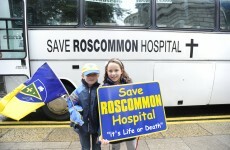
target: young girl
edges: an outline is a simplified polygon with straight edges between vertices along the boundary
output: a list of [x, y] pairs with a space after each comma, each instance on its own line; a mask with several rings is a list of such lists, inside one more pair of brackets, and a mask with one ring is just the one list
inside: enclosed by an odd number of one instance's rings
[[[114, 85], [125, 84], [132, 83], [132, 81], [131, 79], [126, 72], [123, 64], [119, 59], [113, 58], [114, 59], [110, 59], [105, 67], [105, 72], [104, 79], [103, 84], [104, 82], [104, 86], [110, 86]], [[112, 144], [112, 150], [119, 150], [120, 148], [120, 143], [122, 142], [126, 142], [127, 149], [130, 150], [135, 150], [136, 138], [131, 138], [129, 139], [121, 140], [109, 143]], [[102, 143], [107, 143], [102, 140]]]

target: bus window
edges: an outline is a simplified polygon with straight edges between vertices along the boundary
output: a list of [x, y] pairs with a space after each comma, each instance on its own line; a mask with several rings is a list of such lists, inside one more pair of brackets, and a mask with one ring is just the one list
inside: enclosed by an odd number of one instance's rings
[[76, 0], [28, 0], [27, 3], [27, 13], [28, 13], [27, 17], [29, 26], [69, 26], [74, 26], [78, 25], [79, 15], [78, 5], [78, 1]]
[[0, 59], [20, 59], [25, 57], [25, 55], [23, 43], [23, 31], [22, 27], [23, 23], [23, 1], [21, 0], [1, 0], [0, 3], [0, 29], [1, 27], [0, 34]]
[[215, 0], [201, 0], [203, 1], [197, 0], [185, 0], [187, 1], [181, 0], [157, 0], [156, 3], [156, 23], [157, 27], [167, 28], [171, 28], [198, 29], [214, 29], [215, 21]]
[[230, 1], [228, 0], [221, 0], [220, 3], [220, 28], [221, 30], [225, 30], [230, 31]]
[[85, 16], [84, 21], [86, 26], [119, 26], [144, 27], [148, 27], [150, 24], [150, 0], [134, 0], [130, 1], [124, 0], [85, 0]]

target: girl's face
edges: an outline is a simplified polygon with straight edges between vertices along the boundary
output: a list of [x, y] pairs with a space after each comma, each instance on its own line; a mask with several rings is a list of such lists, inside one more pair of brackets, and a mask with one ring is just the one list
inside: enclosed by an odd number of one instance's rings
[[107, 73], [109, 78], [114, 82], [116, 83], [114, 84], [116, 84], [120, 83], [120, 79], [123, 72], [122, 72], [121, 68], [117, 63], [111, 62], [110, 62], [107, 67]]

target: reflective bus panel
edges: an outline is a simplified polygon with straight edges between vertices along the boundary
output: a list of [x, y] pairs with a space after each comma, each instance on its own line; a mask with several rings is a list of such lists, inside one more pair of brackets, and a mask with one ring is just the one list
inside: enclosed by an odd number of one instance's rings
[[230, 1], [228, 0], [220, 0], [220, 29], [227, 31], [230, 31]]
[[74, 26], [78, 25], [79, 21], [79, 0], [27, 0], [27, 2], [28, 24], [32, 26], [64, 26], [69, 25]]
[[112, 1], [108, 0], [109, 1], [99, 0], [86, 0], [85, 3], [85, 25], [90, 26], [120, 26], [141, 27], [148, 27], [150, 24], [150, 9], [151, 5], [150, 1], [143, 1], [145, 2], [140, 1], [116, 0]]
[[203, 1], [197, 0], [190, 0], [186, 1], [182, 0], [169, 0], [166, 2], [163, 0], [161, 1], [157, 1], [156, 6], [156, 21], [157, 27], [174, 28], [178, 28], [199, 29], [214, 29], [215, 19], [215, 0], [201, 0]]

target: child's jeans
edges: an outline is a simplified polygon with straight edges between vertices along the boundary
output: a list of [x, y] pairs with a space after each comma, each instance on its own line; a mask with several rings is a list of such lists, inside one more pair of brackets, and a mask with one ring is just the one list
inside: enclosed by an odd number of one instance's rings
[[[91, 145], [92, 144], [92, 150], [101, 150], [101, 146], [99, 142], [98, 144], [98, 134], [96, 133], [97, 134], [93, 134], [87, 133], [77, 132], [79, 135], [81, 145], [82, 149], [83, 150], [90, 150]], [[90, 143], [90, 141], [92, 141], [92, 143]], [[90, 138], [91, 136], [91, 139]]]
[[[126, 144], [127, 150], [135, 150], [136, 143], [136, 139], [128, 141], [124, 141]], [[120, 144], [122, 143], [115, 143], [117, 144], [112, 144], [112, 150], [120, 150]]]

